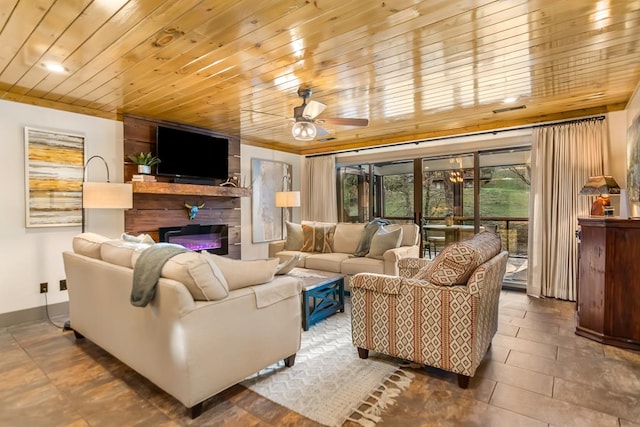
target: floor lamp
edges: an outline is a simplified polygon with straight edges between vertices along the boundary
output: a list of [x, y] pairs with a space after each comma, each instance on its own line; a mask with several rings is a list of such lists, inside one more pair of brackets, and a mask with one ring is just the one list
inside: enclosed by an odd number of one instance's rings
[[275, 206], [281, 208], [282, 223], [282, 227], [281, 234], [283, 241], [285, 237], [284, 232], [285, 228], [284, 209], [292, 207], [300, 207], [300, 191], [284, 191], [282, 192], [275, 192]]
[[[82, 186], [82, 232], [85, 233], [85, 209], [128, 209], [132, 208], [132, 185], [123, 183], [111, 183], [110, 181], [108, 164], [103, 157], [96, 155], [89, 158], [84, 165], [84, 170]], [[94, 159], [101, 159], [105, 166], [107, 178], [107, 182], [89, 182], [87, 173], [89, 164]], [[64, 323], [63, 330], [72, 330], [70, 319]]]
[[[89, 158], [85, 164], [82, 188], [82, 232], [85, 232], [85, 209], [128, 209], [132, 208], [132, 185], [124, 183], [111, 183], [110, 181], [108, 164], [103, 157], [95, 155]], [[101, 159], [105, 166], [107, 178], [107, 182], [89, 182], [87, 174], [89, 164], [94, 159]]]

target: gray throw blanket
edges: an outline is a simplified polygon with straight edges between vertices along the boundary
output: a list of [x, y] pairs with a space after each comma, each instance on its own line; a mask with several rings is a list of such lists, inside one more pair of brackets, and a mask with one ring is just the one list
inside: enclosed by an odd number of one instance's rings
[[133, 306], [142, 307], [146, 306], [155, 296], [156, 288], [157, 283], [161, 275], [162, 268], [167, 261], [174, 256], [189, 251], [180, 245], [165, 243], [158, 243], [143, 251], [140, 255], [136, 263], [133, 274], [133, 282], [130, 301]]
[[370, 249], [371, 241], [373, 237], [381, 226], [391, 224], [390, 221], [384, 219], [376, 218], [365, 225], [364, 233], [355, 252], [353, 254], [354, 256], [361, 257], [366, 256]]

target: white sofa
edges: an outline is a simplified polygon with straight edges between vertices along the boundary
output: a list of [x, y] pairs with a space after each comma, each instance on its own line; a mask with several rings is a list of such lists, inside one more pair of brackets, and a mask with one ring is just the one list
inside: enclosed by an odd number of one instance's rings
[[[343, 223], [331, 224], [323, 223], [319, 225], [326, 231], [328, 246], [324, 245], [325, 252], [311, 251], [305, 251], [304, 244], [302, 250], [298, 247], [300, 242], [292, 242], [297, 224], [287, 223], [287, 240], [274, 241], [269, 243], [269, 256], [279, 258], [284, 261], [298, 255], [300, 256], [299, 267], [345, 274], [347, 278], [358, 273], [373, 273], [391, 275], [399, 275], [398, 260], [405, 258], [419, 256], [419, 249], [420, 230], [416, 224], [393, 224], [383, 226], [385, 231], [392, 232], [399, 229], [400, 238], [398, 244], [391, 248], [375, 253], [370, 252], [363, 256], [354, 256], [365, 234], [365, 223]], [[375, 243], [376, 235], [372, 241], [372, 250]], [[318, 244], [310, 249], [319, 249]], [[312, 227], [317, 223], [307, 223]], [[304, 221], [300, 226], [307, 225]]]
[[112, 240], [90, 233], [85, 233], [74, 238], [74, 251], [64, 251], [63, 256], [69, 294], [70, 324], [77, 337], [86, 337], [174, 397], [188, 408], [193, 418], [201, 414], [203, 401], [254, 373], [282, 359], [290, 367], [300, 346], [301, 326], [300, 281], [293, 277], [281, 275], [264, 284], [233, 289], [223, 287], [208, 293], [214, 297], [196, 294], [200, 300], [195, 300], [191, 292], [206, 291], [212, 264], [203, 255], [193, 252], [182, 255], [185, 262], [172, 262], [173, 277], [184, 277], [188, 284], [162, 276], [157, 284], [155, 296], [146, 307], [134, 307], [130, 301], [135, 262], [146, 245]]

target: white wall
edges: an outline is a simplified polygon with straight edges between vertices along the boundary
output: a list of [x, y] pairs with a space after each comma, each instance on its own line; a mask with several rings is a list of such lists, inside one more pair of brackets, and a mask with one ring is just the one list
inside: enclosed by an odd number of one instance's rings
[[[2, 194], [2, 228], [0, 239], [0, 314], [41, 306], [45, 303], [44, 295], [39, 293], [39, 282], [49, 282], [48, 304], [68, 301], [67, 291], [59, 291], [59, 280], [65, 278], [62, 260], [62, 252], [71, 248], [71, 238], [80, 232], [80, 227], [25, 228], [25, 176], [24, 127], [27, 126], [85, 134], [85, 159], [97, 154], [103, 156], [110, 166], [110, 177], [112, 182], [122, 182], [123, 176], [123, 127], [121, 122], [6, 101], [0, 101], [0, 158], [2, 162], [3, 189]], [[87, 230], [118, 237], [124, 229], [123, 211], [105, 211], [88, 212]], [[105, 175], [102, 162], [93, 160], [90, 165], [89, 180], [103, 180]]]
[[[251, 161], [253, 158], [277, 161], [288, 163], [292, 165], [292, 173], [293, 177], [292, 188], [295, 192], [301, 189], [300, 182], [302, 164], [304, 157], [299, 155], [277, 151], [241, 144], [241, 182], [246, 181], [248, 186], [251, 181]], [[241, 215], [242, 259], [248, 260], [255, 259], [262, 259], [268, 257], [268, 243], [252, 243], [252, 212], [251, 197], [246, 197], [241, 199]], [[295, 223], [300, 221], [300, 208], [292, 208], [293, 215], [292, 219]]]

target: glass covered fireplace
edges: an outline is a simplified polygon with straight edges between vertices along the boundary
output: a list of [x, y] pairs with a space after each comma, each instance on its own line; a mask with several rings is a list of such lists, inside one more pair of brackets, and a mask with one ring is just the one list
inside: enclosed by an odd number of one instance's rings
[[198, 251], [204, 250], [219, 255], [228, 255], [228, 226], [225, 224], [207, 225], [191, 224], [183, 227], [163, 227], [159, 228], [159, 241], [164, 242], [173, 243], [181, 245], [191, 250]]

